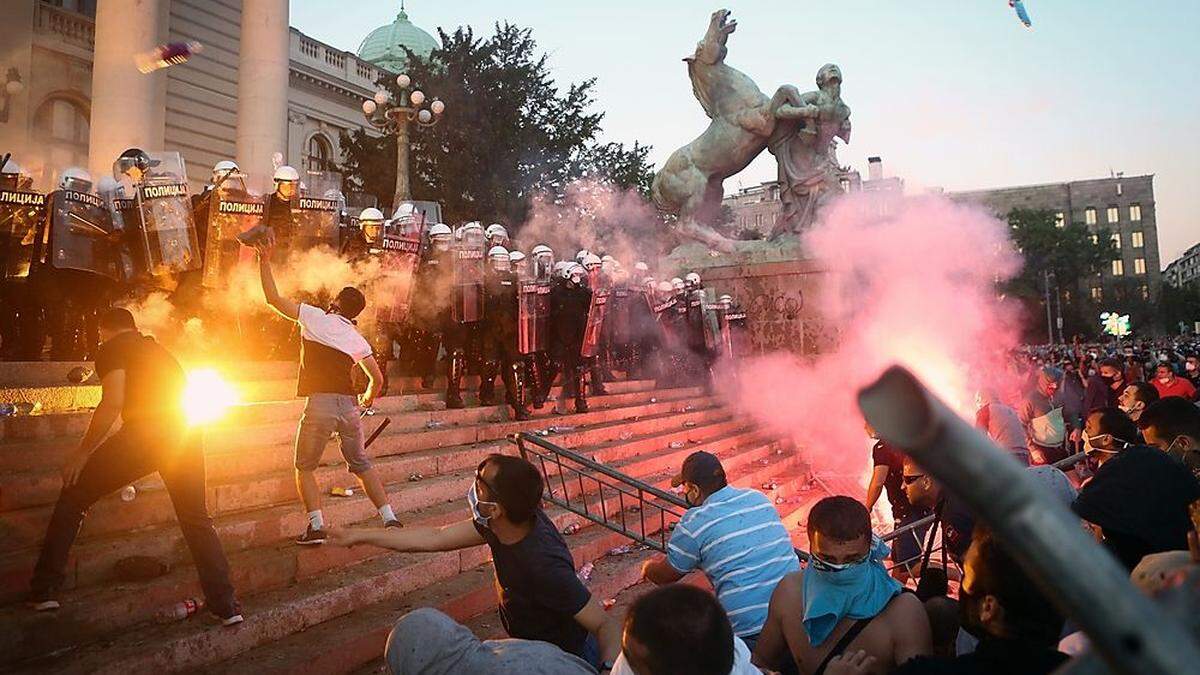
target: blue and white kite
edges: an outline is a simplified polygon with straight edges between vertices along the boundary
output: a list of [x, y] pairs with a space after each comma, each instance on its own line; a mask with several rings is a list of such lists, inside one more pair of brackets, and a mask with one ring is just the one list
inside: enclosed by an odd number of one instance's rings
[[1032, 29], [1032, 22], [1025, 8], [1022, 0], [1009, 0], [1008, 4], [1015, 10], [1017, 16], [1024, 26], [1028, 29]]

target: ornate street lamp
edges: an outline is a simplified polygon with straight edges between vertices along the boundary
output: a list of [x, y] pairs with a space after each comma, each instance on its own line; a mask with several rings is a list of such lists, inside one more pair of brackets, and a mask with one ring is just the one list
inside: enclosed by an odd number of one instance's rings
[[420, 127], [431, 127], [438, 123], [445, 110], [445, 103], [437, 99], [428, 100], [425, 93], [418, 89], [412, 89], [412, 79], [406, 74], [399, 74], [395, 80], [401, 92], [401, 102], [393, 102], [388, 92], [383, 89], [378, 90], [372, 99], [365, 99], [361, 107], [369, 124], [385, 133], [394, 133], [397, 138], [397, 169], [393, 208], [412, 198], [409, 177], [409, 124], [414, 123]]

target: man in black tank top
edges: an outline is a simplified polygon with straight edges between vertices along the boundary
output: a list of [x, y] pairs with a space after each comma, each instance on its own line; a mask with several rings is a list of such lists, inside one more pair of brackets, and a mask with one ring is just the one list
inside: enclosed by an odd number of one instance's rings
[[[277, 289], [270, 264], [271, 248], [269, 244], [258, 248], [261, 281], [267, 303], [281, 315], [301, 325], [301, 357], [297, 395], [308, 399], [298, 428], [295, 451], [295, 468], [298, 489], [309, 518], [308, 530], [296, 541], [302, 545], [322, 544], [325, 540], [320, 491], [314, 474], [331, 434], [338, 433], [341, 451], [350, 472], [356, 475], [387, 527], [401, 527], [387, 499], [387, 493], [366, 452], [360, 418], [360, 409], [369, 408], [379, 393], [383, 378], [370, 346], [353, 325], [353, 320], [365, 307], [365, 297], [354, 287], [343, 288], [327, 311], [282, 297]], [[369, 382], [366, 393], [357, 395], [350, 375], [356, 364], [366, 372]]]

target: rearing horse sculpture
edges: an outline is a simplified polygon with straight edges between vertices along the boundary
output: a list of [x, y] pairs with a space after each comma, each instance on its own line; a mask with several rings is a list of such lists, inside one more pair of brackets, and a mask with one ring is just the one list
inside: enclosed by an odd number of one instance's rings
[[736, 21], [728, 21], [729, 11], [722, 9], [712, 15], [707, 32], [692, 56], [685, 58], [694, 93], [711, 121], [703, 133], [690, 143], [674, 152], [655, 176], [652, 187], [652, 198], [658, 210], [678, 216], [676, 228], [682, 236], [698, 240], [717, 250], [733, 251], [733, 242], [707, 225], [718, 212], [723, 194], [722, 181], [743, 169], [766, 148], [768, 139], [775, 127], [774, 105], [748, 76], [725, 63], [727, 37], [736, 29]]

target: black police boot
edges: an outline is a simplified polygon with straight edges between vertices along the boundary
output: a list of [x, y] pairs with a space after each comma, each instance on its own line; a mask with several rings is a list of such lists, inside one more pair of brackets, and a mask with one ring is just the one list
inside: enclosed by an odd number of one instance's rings
[[584, 380], [584, 369], [581, 367], [572, 374], [575, 380], [574, 390], [575, 398], [575, 413], [586, 413], [589, 409], [585, 393]]
[[480, 370], [480, 383], [478, 391], [479, 402], [483, 406], [491, 406], [496, 404], [495, 393], [495, 380], [500, 368], [500, 362], [493, 360], [486, 360], [481, 363]]
[[463, 408], [464, 404], [461, 395], [462, 380], [465, 372], [465, 353], [461, 350], [454, 350], [449, 359], [446, 398], [446, 405], [448, 409], [456, 409]]
[[504, 379], [507, 401], [514, 411], [514, 419], [521, 421], [530, 419], [530, 412], [526, 403], [525, 380], [524, 373], [525, 365], [524, 361], [517, 361], [506, 365], [504, 373]]
[[598, 358], [594, 358], [591, 362], [590, 368], [591, 394], [601, 396], [608, 394], [604, 385], [605, 378]]

